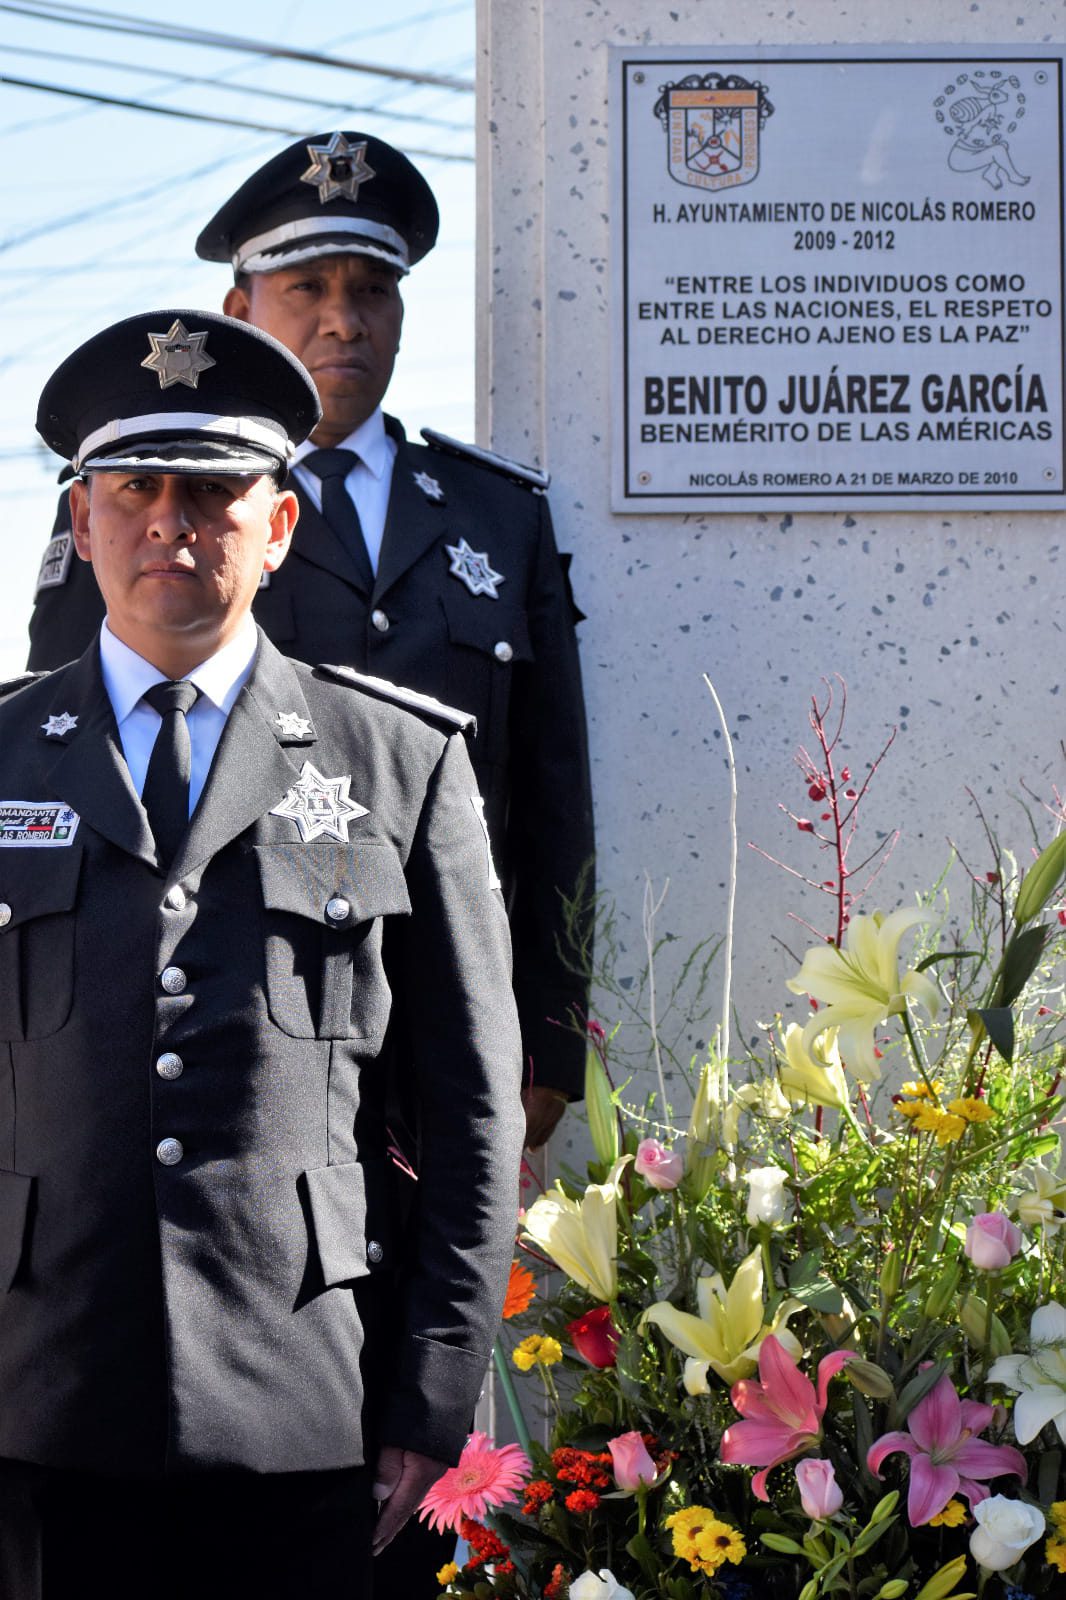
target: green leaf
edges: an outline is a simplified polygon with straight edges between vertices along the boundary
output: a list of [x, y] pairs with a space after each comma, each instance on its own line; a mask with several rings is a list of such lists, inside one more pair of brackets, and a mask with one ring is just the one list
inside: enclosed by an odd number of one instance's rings
[[638, 1564], [645, 1577], [652, 1583], [656, 1582], [661, 1566], [655, 1551], [645, 1535], [638, 1533], [629, 1540], [625, 1548], [627, 1552]]
[[1047, 925], [1039, 924], [1015, 933], [1008, 941], [1001, 964], [1000, 977], [995, 998], [997, 1005], [1010, 1006], [1021, 993], [1038, 965], [1051, 930]]
[[892, 1429], [900, 1427], [913, 1409], [933, 1388], [948, 1369], [949, 1363], [941, 1361], [933, 1363], [929, 1367], [915, 1375], [904, 1387], [890, 1413]]
[[919, 972], [924, 971], [934, 964], [938, 963], [979, 957], [983, 952], [973, 950], [948, 950], [929, 954], [917, 963], [915, 970]]
[[967, 1020], [972, 1028], [977, 1042], [986, 1035], [1004, 1061], [1012, 1064], [1014, 1047], [1014, 1019], [1009, 1007], [982, 1008], [967, 1011]]
[[1015, 921], [1020, 926], [1040, 913], [1051, 900], [1066, 872], [1066, 832], [1058, 835], [1027, 870], [1021, 884], [1015, 906]]
[[788, 1270], [788, 1287], [791, 1294], [809, 1308], [818, 1312], [839, 1315], [843, 1309], [843, 1298], [841, 1292], [822, 1271], [822, 1250], [812, 1250], [800, 1256]]

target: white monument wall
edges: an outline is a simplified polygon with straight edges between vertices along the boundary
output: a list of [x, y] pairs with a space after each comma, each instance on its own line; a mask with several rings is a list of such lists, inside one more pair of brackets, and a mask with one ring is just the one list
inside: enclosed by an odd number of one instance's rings
[[639, 917], [645, 877], [673, 880], [659, 926], [682, 952], [725, 925], [728, 788], [723, 746], [701, 674], [709, 673], [726, 708], [738, 762], [740, 851], [735, 989], [744, 1035], [790, 1001], [782, 980], [795, 969], [779, 941], [800, 952], [809, 938], [786, 917], [792, 908], [828, 926], [827, 908], [747, 847], [750, 839], [823, 880], [833, 870], [777, 808], [813, 809], [791, 757], [808, 736], [807, 709], [824, 676], [842, 674], [850, 696], [847, 754], [859, 774], [895, 726], [900, 731], [865, 810], [866, 838], [899, 826], [903, 836], [866, 909], [908, 903], [943, 867], [953, 838], [981, 871], [990, 863], [971, 792], [1007, 842], [1023, 848], [1030, 838], [1020, 802], [1065, 787], [1066, 667], [1062, 515], [1033, 511], [853, 511], [720, 514], [612, 514], [610, 507], [611, 365], [609, 186], [612, 140], [608, 103], [608, 45], [1021, 44], [1062, 40], [1062, 0], [941, 0], [927, 7], [873, 0], [797, 0], [797, 4], [627, 0], [480, 0], [479, 438], [496, 449], [547, 467], [560, 548], [572, 551], [591, 733], [601, 885], [617, 904], [625, 950], [619, 973], [636, 973], [644, 959]]

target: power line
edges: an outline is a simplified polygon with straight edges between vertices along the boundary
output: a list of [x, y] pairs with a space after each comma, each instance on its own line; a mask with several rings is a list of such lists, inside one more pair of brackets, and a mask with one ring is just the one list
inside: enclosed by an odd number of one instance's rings
[[[190, 121], [231, 127], [248, 131], [277, 133], [298, 138], [306, 129], [256, 122], [155, 104], [16, 77], [5, 73], [0, 75], [0, 84], [53, 94], [98, 104], [135, 110]], [[446, 161], [473, 163], [474, 157], [467, 153], [407, 147], [408, 154]], [[0, 10], [12, 8], [0, 5]]]
[[[359, 115], [387, 115], [400, 117], [403, 121], [428, 125], [452, 132], [467, 132], [469, 124], [406, 110], [395, 114], [376, 105], [360, 106], [341, 101], [325, 102], [319, 97], [237, 83], [227, 80], [228, 92], [303, 105], [314, 105], [325, 111], [342, 111]], [[59, 52], [18, 45], [8, 45], [7, 52], [56, 62], [73, 63], [164, 79], [173, 82], [215, 88], [219, 79], [183, 73], [153, 65], [149, 69], [139, 63]]]
[[462, 93], [475, 93], [475, 84], [470, 80], [447, 75], [391, 67], [195, 28], [179, 28], [145, 19], [92, 8], [41, 0], [18, 4], [3, 0], [0, 10], [39, 20], [190, 44], [206, 45], [215, 48], [288, 60], [421, 84]]

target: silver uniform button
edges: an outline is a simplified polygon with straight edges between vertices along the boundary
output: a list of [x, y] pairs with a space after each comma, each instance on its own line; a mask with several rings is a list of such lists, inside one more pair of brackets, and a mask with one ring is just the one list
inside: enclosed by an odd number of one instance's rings
[[377, 1240], [368, 1240], [366, 1247], [366, 1253], [367, 1259], [370, 1263], [377, 1264], [381, 1262], [384, 1255], [384, 1251], [382, 1246]]
[[164, 969], [160, 979], [162, 987], [168, 994], [175, 995], [182, 993], [187, 985], [187, 978], [185, 973], [180, 967], [171, 966]]
[[187, 898], [184, 890], [180, 884], [175, 884], [168, 891], [165, 897], [164, 904], [168, 909], [179, 911], [185, 909]]
[[494, 647], [494, 655], [496, 659], [502, 663], [506, 663], [512, 660], [513, 656], [513, 647], [506, 641], [499, 641]]
[[330, 899], [326, 906], [326, 915], [331, 921], [342, 922], [348, 919], [351, 911], [350, 903], [346, 898], [338, 896]]
[[165, 1052], [156, 1060], [155, 1069], [160, 1077], [167, 1080], [174, 1080], [181, 1076], [185, 1066], [180, 1056], [173, 1052]]
[[165, 1138], [156, 1146], [156, 1155], [159, 1162], [165, 1166], [175, 1166], [183, 1159], [184, 1151], [182, 1143], [177, 1138]]
[[4, 927], [11, 921], [12, 915], [12, 910], [9, 904], [5, 902], [0, 902], [0, 927]]
[[386, 632], [389, 628], [390, 624], [390, 620], [386, 613], [380, 609], [376, 609], [372, 612], [371, 621], [374, 627], [380, 632]]

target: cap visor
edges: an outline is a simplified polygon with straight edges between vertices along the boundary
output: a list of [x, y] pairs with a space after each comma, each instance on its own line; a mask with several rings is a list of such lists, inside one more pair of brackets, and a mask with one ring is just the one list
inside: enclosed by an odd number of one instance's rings
[[147, 442], [137, 445], [126, 443], [117, 451], [95, 455], [80, 465], [80, 472], [142, 470], [173, 474], [197, 474], [207, 470], [217, 475], [256, 476], [264, 474], [284, 475], [287, 466], [279, 455], [249, 446], [246, 441], [233, 445], [201, 439], [173, 439], [166, 442]]

